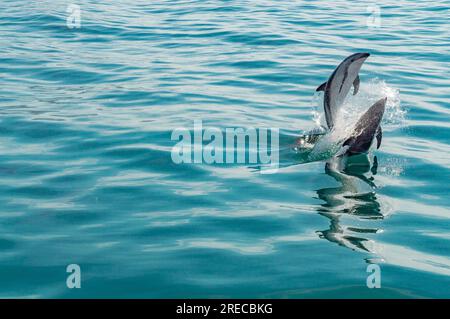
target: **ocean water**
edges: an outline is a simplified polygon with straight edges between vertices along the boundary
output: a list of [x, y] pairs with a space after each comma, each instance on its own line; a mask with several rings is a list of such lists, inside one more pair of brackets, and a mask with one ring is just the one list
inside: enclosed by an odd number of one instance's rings
[[[47, 0], [30, 2], [2, 0], [0, 10], [0, 297], [51, 298], [109, 297], [154, 298], [172, 297], [379, 298], [450, 297], [450, 211], [449, 207], [450, 143], [450, 1], [378, 1], [372, 3], [345, 1], [142, 1], [121, 0], [112, 2]], [[372, 53], [361, 69], [361, 92], [345, 101], [346, 114], [358, 114], [384, 95], [388, 97], [381, 148], [368, 157], [370, 170], [358, 160], [352, 168], [337, 172], [325, 163], [331, 155], [306, 158], [292, 147], [292, 141], [302, 132], [315, 127], [321, 113], [321, 96], [315, 93], [316, 87], [325, 81], [342, 59], [354, 52]], [[207, 127], [280, 128], [280, 169], [266, 175], [250, 164], [175, 164], [171, 156], [173, 130], [181, 126], [193, 131], [195, 119]], [[81, 289], [68, 289], [66, 266], [77, 263], [81, 270]], [[366, 283], [369, 264], [380, 266], [381, 289], [369, 289]], [[80, 28], [67, 17], [74, 13], [72, 3], [80, 6]]]

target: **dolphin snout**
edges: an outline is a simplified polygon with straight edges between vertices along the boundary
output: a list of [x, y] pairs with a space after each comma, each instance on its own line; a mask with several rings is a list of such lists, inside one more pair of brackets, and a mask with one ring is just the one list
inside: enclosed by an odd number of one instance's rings
[[364, 59], [368, 58], [370, 55], [370, 53], [358, 53], [356, 54], [355, 55], [355, 60]]

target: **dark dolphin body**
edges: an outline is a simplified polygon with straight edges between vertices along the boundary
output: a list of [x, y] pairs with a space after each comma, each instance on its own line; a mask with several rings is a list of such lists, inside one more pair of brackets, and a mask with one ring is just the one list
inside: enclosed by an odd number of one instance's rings
[[[380, 147], [382, 139], [382, 134], [381, 123], [385, 109], [387, 99], [386, 97], [379, 100], [366, 111], [359, 119], [356, 123], [351, 135], [344, 140], [341, 150], [334, 156], [338, 157], [355, 155], [367, 153], [372, 145], [375, 138], [377, 142], [377, 149]], [[297, 140], [297, 145], [303, 146], [307, 143], [315, 143], [326, 133], [319, 133], [321, 134], [303, 135]]]
[[380, 147], [382, 138], [382, 132], [380, 124], [384, 113], [387, 98], [382, 98], [369, 108], [360, 118], [356, 124], [351, 136], [344, 141], [343, 146], [343, 150], [341, 151], [341, 155], [353, 155], [367, 153], [376, 137], [378, 149]]
[[361, 67], [364, 62], [370, 55], [369, 53], [356, 53], [343, 60], [331, 75], [328, 81], [319, 86], [315, 91], [324, 91], [324, 109], [327, 125], [329, 129], [332, 129], [335, 123], [335, 119], [340, 108], [349, 92], [352, 85], [354, 86], [354, 95], [358, 92], [360, 80], [359, 77], [359, 72]]

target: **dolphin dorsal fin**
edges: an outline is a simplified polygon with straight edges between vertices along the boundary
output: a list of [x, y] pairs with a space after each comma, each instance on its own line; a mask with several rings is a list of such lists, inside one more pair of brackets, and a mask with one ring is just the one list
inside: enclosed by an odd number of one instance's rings
[[354, 88], [353, 95], [356, 95], [357, 94], [359, 90], [360, 80], [359, 75], [357, 75], [353, 83]]
[[316, 92], [322, 91], [326, 91], [325, 90], [327, 83], [328, 82], [325, 82], [321, 84], [316, 90]]

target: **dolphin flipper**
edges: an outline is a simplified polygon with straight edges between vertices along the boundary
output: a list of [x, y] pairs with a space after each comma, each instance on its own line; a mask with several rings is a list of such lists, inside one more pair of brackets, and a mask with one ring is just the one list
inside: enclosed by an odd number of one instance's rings
[[360, 80], [359, 75], [357, 75], [353, 83], [354, 88], [353, 95], [356, 95], [357, 94], [359, 90]]
[[326, 91], [325, 90], [327, 83], [328, 82], [325, 82], [321, 84], [316, 90], [316, 92], [322, 91]]
[[382, 138], [382, 131], [381, 126], [379, 126], [376, 134], [377, 144], [377, 148], [378, 150], [381, 144]]

